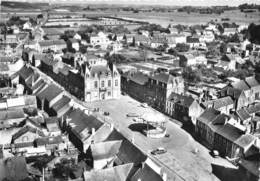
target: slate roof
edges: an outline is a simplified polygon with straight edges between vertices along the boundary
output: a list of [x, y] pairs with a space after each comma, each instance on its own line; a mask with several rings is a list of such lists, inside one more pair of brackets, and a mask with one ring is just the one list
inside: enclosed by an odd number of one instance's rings
[[32, 75], [34, 71], [33, 70], [31, 67], [27, 67], [26, 65], [24, 66], [20, 69], [18, 73], [20, 77], [24, 79], [25, 80], [30, 76]]
[[215, 132], [228, 140], [232, 142], [235, 142], [238, 138], [244, 134], [244, 132], [237, 128], [232, 125], [228, 124], [223, 125], [220, 129], [215, 130], [217, 131]]
[[145, 181], [163, 181], [162, 177], [158, 174], [146, 164], [145, 164], [143, 168], [139, 168], [136, 173], [135, 173], [131, 179], [131, 181], [140, 181], [138, 180]]
[[116, 155], [119, 151], [119, 149], [121, 146], [122, 141], [121, 140], [119, 141], [110, 141], [102, 142], [94, 144], [91, 144], [91, 150], [92, 156], [94, 160], [100, 160], [108, 158], [115, 157]]
[[96, 73], [98, 76], [103, 75], [107, 75], [111, 73], [111, 71], [107, 65], [98, 65], [91, 67], [90, 72], [90, 74], [93, 76], [95, 76]]
[[251, 117], [247, 111], [245, 110], [247, 109], [242, 108], [236, 111], [236, 112], [239, 118], [244, 121], [245, 120], [249, 119]]
[[247, 77], [245, 80], [245, 81], [250, 88], [255, 87], [260, 85], [258, 81], [256, 80], [254, 76], [250, 76], [252, 77]]
[[199, 116], [198, 120], [204, 123], [205, 124], [207, 124], [211, 122], [215, 119], [216, 119], [219, 114], [220, 116], [220, 111], [218, 111], [213, 108], [209, 108], [207, 109]]
[[0, 113], [0, 120], [4, 120], [24, 118], [25, 116], [23, 109], [9, 109], [5, 110], [1, 110]]
[[47, 83], [42, 79], [41, 79], [35, 83], [32, 87], [32, 89], [33, 91], [39, 88], [43, 88]]
[[12, 136], [12, 141], [16, 140], [17, 139], [21, 136], [27, 133], [27, 132], [31, 132], [40, 135], [38, 136], [43, 136], [41, 137], [45, 136], [43, 132], [40, 131], [35, 128], [33, 128], [29, 126], [26, 126], [22, 128]]
[[110, 168], [98, 170], [96, 170], [88, 172], [84, 172], [84, 180], [87, 181], [124, 181], [128, 180], [128, 177], [131, 170], [133, 166], [133, 164], [129, 163], [131, 164], [126, 164], [117, 166]]
[[219, 109], [226, 106], [234, 104], [234, 102], [230, 96], [226, 96], [228, 97], [218, 98], [220, 99], [211, 100], [205, 103], [208, 105], [212, 104], [213, 108], [218, 109]]
[[194, 101], [194, 99], [192, 97], [178, 94], [174, 93], [171, 93], [171, 94], [168, 99], [168, 101], [170, 101], [176, 103], [185, 107], [189, 108]]
[[166, 83], [167, 84], [170, 80], [172, 76], [173, 75], [171, 75], [167, 73], [159, 73], [155, 74], [149, 77], [154, 80], [158, 80], [160, 82]]
[[236, 89], [243, 90], [249, 90], [250, 88], [246, 83], [244, 80], [240, 80], [242, 81], [235, 82], [231, 84], [232, 87]]
[[254, 136], [250, 134], [247, 134], [243, 135], [235, 141], [236, 144], [243, 148], [245, 148], [253, 144], [257, 138]]
[[242, 90], [231, 87], [229, 87], [225, 90], [227, 91], [227, 95], [232, 97], [234, 99], [240, 98], [238, 97], [242, 94]]
[[57, 112], [65, 106], [68, 105], [71, 100], [70, 98], [64, 95], [63, 97], [52, 106], [52, 110], [53, 109]]
[[59, 95], [63, 92], [63, 90], [54, 84], [50, 84], [49, 86], [38, 94], [36, 95], [39, 99], [43, 100], [44, 99], [48, 100], [49, 102]]
[[92, 130], [93, 127], [96, 130], [98, 130], [104, 123], [92, 115], [89, 116], [87, 115], [82, 111], [78, 109], [74, 110], [68, 114], [68, 118], [72, 119], [71, 120], [69, 123], [70, 126], [73, 132], [76, 136], [82, 140], [84, 140], [88, 138], [91, 134]]
[[130, 74], [127, 78], [132, 81], [140, 85], [145, 85], [148, 81], [148, 76], [147, 76], [144, 74], [140, 72], [136, 72], [138, 73], [134, 73], [133, 75]]
[[36, 72], [35, 71], [32, 75], [32, 76], [29, 77], [25, 82], [28, 87], [32, 87], [33, 83], [35, 83], [39, 78], [40, 80], [40, 75]]

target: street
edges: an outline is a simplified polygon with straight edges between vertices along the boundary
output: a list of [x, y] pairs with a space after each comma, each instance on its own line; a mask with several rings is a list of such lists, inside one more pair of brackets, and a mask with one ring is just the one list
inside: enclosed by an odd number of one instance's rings
[[[111, 114], [108, 116], [100, 116], [104, 121], [109, 122], [114, 124], [119, 130], [127, 135], [131, 135], [132, 139], [136, 145], [144, 151], [149, 155], [151, 151], [159, 147], [163, 147], [167, 149], [167, 153], [159, 155], [153, 156], [158, 162], [162, 164], [166, 167], [182, 176], [184, 179], [191, 180], [198, 180], [203, 181], [218, 180], [212, 173], [212, 169], [211, 164], [213, 159], [210, 155], [208, 150], [203, 146], [194, 140], [187, 132], [182, 129], [176, 124], [169, 121], [166, 124], [167, 132], [171, 136], [167, 138], [155, 139], [149, 138], [140, 132], [136, 131], [130, 129], [132, 124], [136, 124], [133, 120], [133, 118], [127, 117], [126, 114], [131, 113], [136, 113], [141, 116], [144, 112], [155, 111], [151, 108], [146, 108], [142, 107], [140, 103], [128, 96], [121, 96], [120, 100], [105, 100], [103, 101], [90, 103], [89, 106], [93, 106], [93, 108], [99, 108], [101, 112], [108, 112]], [[167, 120], [171, 119], [169, 117], [164, 115]]]

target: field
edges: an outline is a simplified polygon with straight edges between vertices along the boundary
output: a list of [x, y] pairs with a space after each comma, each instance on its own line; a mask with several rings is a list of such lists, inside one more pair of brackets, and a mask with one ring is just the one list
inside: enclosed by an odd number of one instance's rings
[[[151, 23], [159, 24], [164, 27], [166, 27], [170, 24], [182, 24], [187, 25], [200, 24], [204, 24], [212, 20], [220, 23], [222, 18], [230, 18], [230, 23], [234, 22], [238, 24], [249, 24], [251, 23], [260, 24], [260, 13], [259, 11], [251, 13], [244, 13], [239, 10], [226, 11], [220, 15], [214, 14], [207, 14], [191, 13], [189, 14], [185, 12], [143, 12], [135, 13], [128, 11], [124, 11], [114, 10], [110, 10], [82, 11], [84, 10], [72, 11], [67, 12], [67, 14], [77, 14], [82, 15], [84, 14], [91, 17], [96, 16], [111, 16], [121, 18], [131, 19], [132, 20], [143, 21]], [[13, 14], [13, 13], [17, 15], [22, 14], [20, 15], [30, 14], [29, 10], [25, 11], [25, 9], [11, 9], [10, 6], [6, 7], [2, 6], [2, 18], [7, 14]], [[53, 10], [55, 11], [51, 11], [51, 14], [66, 14], [66, 12], [60, 12]], [[30, 10], [36, 15], [35, 8]]]
[[224, 13], [220, 15], [213, 14], [209, 14], [189, 13], [191, 14], [181, 12], [161, 13], [153, 13], [155, 12], [148, 13], [150, 12], [140, 13], [118, 12], [115, 14], [119, 17], [126, 18], [132, 18], [132, 19], [141, 21], [146, 21], [152, 23], [159, 24], [165, 27], [166, 27], [170, 24], [184, 24], [188, 25], [197, 24], [204, 24], [210, 21], [211, 20], [217, 20], [219, 23], [221, 20], [221, 18], [229, 18], [231, 23], [234, 22], [238, 24], [249, 24], [253, 22], [259, 25], [260, 21], [260, 12], [248, 13], [247, 14], [243, 13], [242, 14], [239, 10], [235, 10], [233, 11], [227, 11]]

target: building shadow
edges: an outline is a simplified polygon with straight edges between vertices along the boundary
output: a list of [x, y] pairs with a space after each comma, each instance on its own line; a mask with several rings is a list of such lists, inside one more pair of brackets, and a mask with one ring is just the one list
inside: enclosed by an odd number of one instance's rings
[[245, 174], [240, 170], [237, 168], [238, 169], [233, 168], [229, 168], [219, 165], [211, 163], [213, 164], [211, 164], [212, 168], [212, 173], [222, 181], [247, 181], [246, 178]]
[[155, 127], [151, 125], [148, 124], [148, 125], [144, 123], [133, 123], [135, 124], [131, 124], [128, 128], [132, 131], [136, 132], [140, 132], [140, 133], [144, 134], [144, 130], [146, 130], [149, 129], [147, 130], [154, 129], [155, 129]]

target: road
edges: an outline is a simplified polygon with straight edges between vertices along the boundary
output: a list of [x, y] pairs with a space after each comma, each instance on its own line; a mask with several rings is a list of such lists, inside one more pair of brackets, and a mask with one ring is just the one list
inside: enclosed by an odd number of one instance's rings
[[[212, 173], [212, 168], [211, 163], [213, 162], [213, 158], [210, 156], [209, 151], [203, 146], [197, 142], [186, 132], [174, 123], [169, 121], [166, 123], [167, 131], [171, 136], [168, 138], [155, 139], [149, 138], [142, 134], [141, 132], [130, 129], [132, 125], [136, 124], [133, 120], [133, 118], [129, 118], [125, 115], [128, 113], [136, 113], [140, 115], [146, 112], [155, 111], [151, 108], [143, 108], [138, 101], [133, 99], [128, 96], [121, 96], [121, 98], [117, 100], [108, 100], [100, 102], [94, 102], [89, 104], [89, 106], [93, 106], [93, 108], [100, 108], [100, 112], [105, 111], [110, 113], [109, 117], [107, 116], [98, 116], [105, 121], [112, 123], [122, 132], [127, 134], [133, 139], [135, 144], [142, 150], [155, 159], [159, 163], [179, 175], [186, 180], [190, 180], [209, 181], [218, 180]], [[158, 147], [163, 147], [167, 149], [167, 153], [160, 155], [154, 156], [150, 155], [150, 151]], [[164, 115], [167, 120], [169, 120], [169, 117]]]

